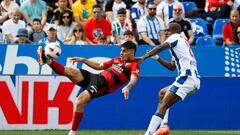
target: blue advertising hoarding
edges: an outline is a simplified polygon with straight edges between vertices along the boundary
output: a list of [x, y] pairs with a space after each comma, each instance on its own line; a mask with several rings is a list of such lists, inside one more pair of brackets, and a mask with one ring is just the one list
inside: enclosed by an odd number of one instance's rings
[[[179, 102], [171, 108], [169, 119], [169, 123], [172, 129], [240, 129], [239, 123], [240, 119], [239, 115], [240, 109], [238, 104], [240, 101], [240, 78], [239, 53], [240, 49], [237, 47], [225, 47], [225, 48], [213, 46], [198, 46], [200, 47], [192, 48], [198, 63], [199, 72], [202, 77], [201, 82], [201, 87], [200, 91], [186, 99], [184, 102]], [[158, 99], [157, 96], [159, 89], [171, 84], [178, 71], [173, 72], [166, 69], [156, 61], [151, 59], [148, 59], [141, 64], [141, 74], [136, 86], [132, 90], [128, 101], [124, 100], [121, 91], [119, 90], [109, 95], [95, 99], [86, 108], [86, 112], [80, 127], [82, 129], [146, 129], [149, 121], [156, 108]], [[51, 75], [55, 75], [48, 66], [40, 66], [37, 62], [37, 54], [36, 56], [37, 45], [0, 45], [0, 76], [11, 76], [13, 84], [16, 78], [23, 75], [33, 75], [38, 76]], [[120, 46], [62, 46], [62, 55], [57, 59], [62, 65], [73, 66], [80, 68], [86, 68], [86, 66], [79, 63], [76, 65], [70, 65], [69, 58], [77, 56], [87, 58], [98, 61], [104, 61], [110, 58], [119, 56]], [[140, 56], [153, 47], [148, 46], [139, 46], [137, 50], [136, 56]], [[164, 51], [159, 56], [170, 60], [171, 58], [168, 51]]]
[[[202, 46], [198, 46], [200, 47], [192, 48], [196, 58], [198, 62], [198, 66], [199, 72], [201, 76], [226, 76], [234, 77], [240, 75], [239, 48], [235, 47], [225, 47], [227, 48], [208, 46], [209, 47]], [[47, 66], [39, 66], [37, 62], [37, 57], [36, 52], [38, 45], [0, 45], [0, 75], [28, 75], [26, 74], [36, 75], [53, 74]], [[62, 52], [61, 56], [57, 59], [61, 64], [66, 65], [70, 65], [69, 58], [77, 56], [88, 58], [94, 60], [101, 60], [103, 61], [110, 58], [119, 56], [120, 47], [118, 46], [71, 46], [65, 45], [67, 46], [62, 46]], [[151, 59], [146, 59], [141, 65], [141, 76], [174, 76], [178, 73], [176, 71], [172, 72], [169, 71], [162, 66], [156, 61]], [[152, 48], [149, 46], [139, 46], [137, 50], [136, 56], [140, 56], [144, 54], [148, 50]], [[172, 59], [168, 51], [163, 51], [159, 56], [168, 60]], [[81, 68], [83, 66], [80, 62], [76, 67]]]

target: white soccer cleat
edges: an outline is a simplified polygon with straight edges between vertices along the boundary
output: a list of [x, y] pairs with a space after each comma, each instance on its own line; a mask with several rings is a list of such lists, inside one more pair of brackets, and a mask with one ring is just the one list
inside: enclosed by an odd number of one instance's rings
[[76, 135], [76, 131], [74, 131], [70, 130], [68, 134], [69, 135]]

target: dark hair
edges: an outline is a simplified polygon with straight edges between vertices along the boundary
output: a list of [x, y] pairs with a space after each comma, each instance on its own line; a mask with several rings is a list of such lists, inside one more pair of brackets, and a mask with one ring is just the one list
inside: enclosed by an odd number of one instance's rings
[[124, 35], [132, 35], [133, 37], [134, 33], [130, 30], [126, 30], [124, 33]]
[[33, 22], [40, 22], [41, 24], [41, 20], [37, 18], [35, 18], [34, 17]]
[[118, 15], [121, 14], [126, 14], [126, 9], [124, 8], [120, 8], [117, 13]]
[[181, 29], [181, 25], [177, 23], [169, 23], [168, 26], [169, 26], [169, 30], [170, 30], [174, 33], [179, 33], [180, 35]]
[[155, 1], [151, 1], [147, 3], [146, 7], [148, 8], [149, 5], [156, 5], [157, 7], [156, 3], [153, 2]]
[[58, 22], [59, 24], [57, 25], [63, 25], [64, 24], [63, 19], [63, 15], [67, 13], [68, 15], [69, 13], [69, 25], [68, 23], [69, 27], [72, 23], [73, 21], [73, 13], [69, 10], [65, 10], [61, 13], [60, 14], [60, 18], [59, 16]]
[[92, 9], [93, 11], [94, 8], [98, 8], [102, 9], [100, 5], [97, 4], [93, 6]]
[[127, 49], [134, 49], [135, 53], [136, 51], [137, 46], [134, 42], [130, 41], [127, 41], [122, 44], [120, 45], [123, 47]]

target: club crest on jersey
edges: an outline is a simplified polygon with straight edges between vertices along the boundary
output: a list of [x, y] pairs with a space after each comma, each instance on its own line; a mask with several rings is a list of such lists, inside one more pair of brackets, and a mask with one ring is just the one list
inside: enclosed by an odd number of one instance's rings
[[113, 66], [113, 68], [117, 70], [119, 72], [123, 72], [124, 71], [123, 66], [123, 65], [118, 63], [114, 63]]

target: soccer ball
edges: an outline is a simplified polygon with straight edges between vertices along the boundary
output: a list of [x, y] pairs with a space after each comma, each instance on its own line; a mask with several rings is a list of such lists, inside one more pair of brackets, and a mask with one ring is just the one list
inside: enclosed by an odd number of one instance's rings
[[44, 48], [44, 52], [45, 56], [49, 59], [55, 59], [60, 56], [61, 52], [61, 48], [60, 45], [54, 42], [50, 43], [48, 43]]

